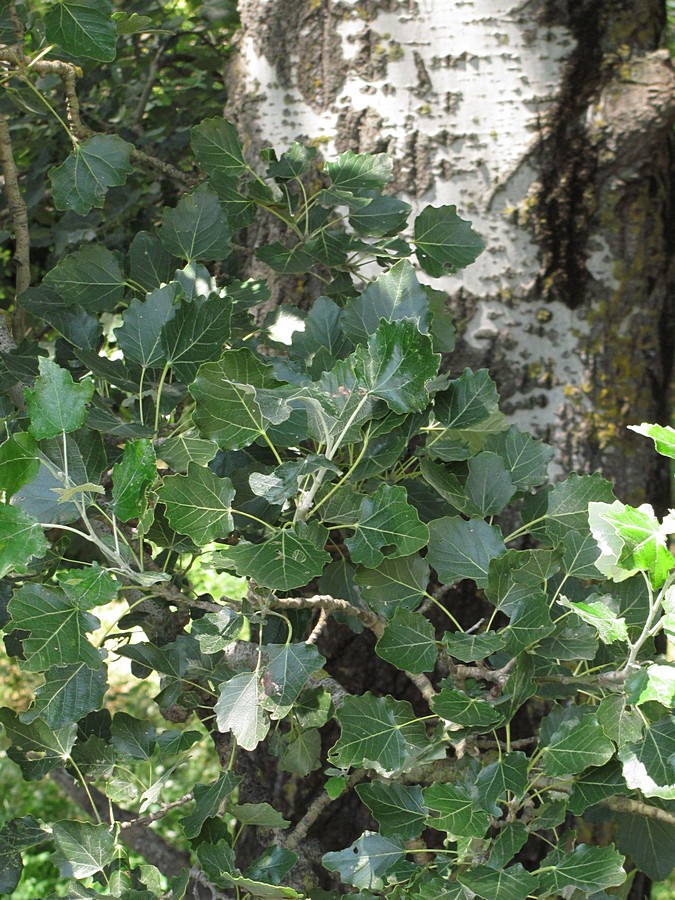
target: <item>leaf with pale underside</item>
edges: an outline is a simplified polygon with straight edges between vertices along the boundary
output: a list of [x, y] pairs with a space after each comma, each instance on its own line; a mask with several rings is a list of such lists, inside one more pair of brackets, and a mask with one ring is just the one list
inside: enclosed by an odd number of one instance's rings
[[258, 671], [239, 674], [221, 684], [220, 693], [215, 705], [216, 719], [219, 731], [224, 733], [232, 732], [241, 748], [248, 751], [253, 751], [266, 736], [270, 727], [270, 721], [262, 706], [264, 695]]
[[644, 732], [642, 740], [627, 744], [619, 749], [618, 755], [623, 765], [623, 772], [626, 782], [630, 788], [640, 790], [646, 797], [657, 797], [667, 800], [675, 800], [675, 717], [670, 716], [651, 724]]
[[387, 838], [375, 833], [365, 832], [352, 846], [340, 851], [326, 853], [322, 858], [323, 866], [330, 871], [339, 873], [342, 883], [369, 890], [382, 890], [386, 884], [384, 876], [405, 854], [405, 848], [397, 837]]
[[42, 558], [47, 551], [47, 544], [42, 529], [36, 521], [17, 507], [0, 504], [0, 578], [10, 573], [25, 574], [32, 558]]
[[86, 878], [102, 870], [115, 856], [115, 839], [107, 824], [94, 824], [78, 821], [61, 821], [54, 824], [52, 834], [56, 849], [53, 859], [62, 877]]

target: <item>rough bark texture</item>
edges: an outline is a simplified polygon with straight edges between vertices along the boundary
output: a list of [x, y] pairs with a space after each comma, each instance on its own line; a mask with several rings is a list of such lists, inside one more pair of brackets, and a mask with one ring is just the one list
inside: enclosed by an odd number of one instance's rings
[[[673, 270], [669, 227], [672, 193], [671, 132], [675, 114], [675, 76], [666, 54], [658, 49], [665, 18], [664, 0], [317, 0], [241, 0], [242, 33], [229, 75], [230, 100], [227, 112], [245, 136], [252, 162], [263, 145], [283, 149], [294, 139], [311, 140], [327, 158], [346, 149], [390, 153], [396, 162], [392, 188], [416, 206], [454, 204], [485, 238], [488, 249], [472, 267], [444, 282], [461, 338], [447, 365], [455, 371], [486, 366], [498, 383], [506, 411], [521, 428], [536, 431], [556, 446], [558, 471], [600, 471], [615, 480], [617, 494], [627, 502], [667, 502], [669, 473], [649, 444], [624, 426], [645, 421], [669, 422], [668, 391], [673, 350]], [[371, 652], [370, 639], [333, 626], [318, 641], [330, 672], [347, 687], [406, 696], [407, 685]], [[341, 848], [372, 824], [364, 807], [348, 798], [329, 807], [310, 833], [328, 849]], [[481, 598], [466, 584], [446, 598], [454, 613], [467, 627], [483, 615]], [[275, 288], [274, 301], [308, 304], [321, 290], [304, 281]], [[632, 897], [643, 896], [648, 883], [636, 878]], [[519, 722], [524, 736], [533, 734], [533, 721]], [[543, 711], [527, 707], [521, 716], [538, 718]], [[312, 799], [297, 797], [291, 816]]]
[[[474, 266], [444, 283], [463, 338], [449, 363], [454, 368], [487, 366], [499, 384], [506, 409], [520, 427], [535, 429], [557, 446], [559, 468], [603, 472], [615, 479], [620, 496], [635, 502], [667, 496], [667, 474], [645, 441], [624, 429], [631, 422], [665, 420], [672, 351], [672, 270], [668, 266], [672, 237], [668, 232], [672, 188], [670, 131], [675, 115], [675, 75], [659, 43], [664, 21], [664, 0], [368, 0], [241, 0], [241, 40], [229, 76], [231, 96], [228, 112], [248, 139], [252, 157], [261, 145], [282, 148], [297, 137], [313, 141], [327, 156], [345, 149], [390, 152], [397, 162], [393, 188], [417, 205], [454, 203], [485, 237], [488, 249]], [[307, 301], [318, 289], [305, 282], [275, 292], [275, 300]]]

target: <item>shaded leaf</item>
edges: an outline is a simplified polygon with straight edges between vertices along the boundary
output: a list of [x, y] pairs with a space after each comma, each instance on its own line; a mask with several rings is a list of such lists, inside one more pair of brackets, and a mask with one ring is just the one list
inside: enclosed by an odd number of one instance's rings
[[373, 495], [364, 497], [361, 502], [358, 520], [352, 527], [355, 533], [344, 541], [350, 551], [352, 561], [373, 568], [382, 563], [385, 557], [392, 558], [410, 555], [422, 547], [427, 543], [429, 532], [426, 525], [420, 522], [416, 509], [408, 504], [405, 488], [382, 484]]
[[442, 686], [440, 691], [433, 697], [431, 705], [435, 713], [445, 720], [466, 726], [469, 730], [478, 732], [491, 730], [502, 719], [502, 715], [496, 707], [483, 699], [472, 698], [462, 691], [446, 686]]
[[610, 760], [615, 750], [614, 746], [605, 734], [593, 713], [589, 712], [580, 719], [571, 718], [562, 722], [551, 735], [544, 748], [542, 768], [545, 773], [553, 776], [579, 773], [592, 766], [601, 766]]
[[288, 714], [310, 675], [322, 667], [326, 660], [314, 645], [302, 642], [282, 645], [267, 644], [265, 648], [268, 660], [262, 679], [264, 696], [262, 706], [269, 711], [272, 719], [277, 720], [284, 718]]
[[112, 310], [123, 298], [125, 286], [125, 277], [118, 258], [112, 251], [101, 245], [86, 245], [79, 250], [68, 255], [46, 274], [43, 283], [56, 291], [68, 306], [79, 306], [93, 313]]
[[185, 836], [190, 839], [198, 836], [206, 819], [213, 817], [218, 815], [223, 802], [232, 792], [240, 779], [231, 772], [223, 772], [217, 780], [208, 785], [196, 784], [193, 790], [195, 805], [190, 814], [182, 818], [181, 823]]
[[444, 583], [451, 584], [463, 578], [471, 578], [480, 586], [486, 586], [489, 565], [491, 560], [507, 552], [499, 528], [478, 520], [465, 521], [459, 517], [445, 517], [430, 522], [429, 529], [428, 561], [436, 570]]
[[518, 863], [506, 869], [497, 869], [482, 865], [476, 866], [462, 872], [458, 876], [458, 880], [478, 896], [487, 900], [525, 900], [529, 895], [534, 895], [538, 884], [538, 879]]
[[165, 505], [167, 517], [173, 529], [192, 538], [200, 546], [228, 535], [233, 529], [232, 510], [231, 506], [235, 491], [229, 478], [220, 478], [208, 468], [190, 462], [187, 475], [176, 475], [165, 477], [156, 494]]
[[87, 215], [93, 207], [102, 208], [109, 188], [126, 184], [127, 176], [135, 171], [129, 161], [133, 146], [116, 135], [97, 134], [77, 145], [63, 164], [50, 169], [48, 174], [52, 184], [52, 194], [55, 206], [60, 210], [72, 210], [81, 215]]
[[156, 236], [140, 230], [134, 237], [129, 247], [128, 256], [131, 280], [148, 292], [154, 291], [171, 281], [171, 277], [180, 260], [169, 253]]
[[208, 175], [222, 175], [229, 178], [241, 176], [248, 168], [243, 159], [242, 150], [235, 126], [224, 118], [216, 117], [210, 119], [206, 119], [191, 129], [191, 144], [200, 168]]
[[218, 358], [221, 354], [225, 341], [230, 337], [232, 310], [231, 301], [214, 296], [207, 300], [197, 300], [181, 303], [173, 316], [168, 319], [162, 328], [161, 343], [164, 354], [176, 377], [185, 384], [191, 382], [202, 364]]
[[47, 551], [47, 544], [42, 530], [36, 521], [16, 507], [0, 504], [0, 578], [10, 573], [25, 574], [28, 569], [28, 565], [33, 557], [40, 558], [44, 556]]
[[60, 0], [50, 6], [43, 17], [47, 41], [58, 45], [72, 56], [104, 62], [111, 62], [115, 57], [115, 47], [117, 35], [115, 24], [112, 18], [113, 7], [110, 0]]
[[429, 578], [429, 567], [427, 562], [416, 553], [411, 555], [394, 559], [387, 557], [374, 569], [358, 568], [354, 576], [354, 580], [358, 586], [361, 599], [370, 609], [388, 618], [400, 607], [407, 609], [413, 609], [418, 606], [424, 595]]
[[373, 816], [379, 824], [383, 836], [388, 837], [393, 836], [406, 841], [418, 836], [423, 828], [428, 810], [424, 803], [420, 786], [416, 785], [409, 786], [394, 782], [386, 783], [375, 781], [368, 784], [358, 784], [355, 789], [360, 799], [370, 810]]
[[117, 342], [124, 355], [125, 360], [137, 363], [146, 369], [161, 366], [166, 362], [166, 355], [162, 346], [161, 337], [163, 327], [175, 314], [174, 302], [181, 292], [181, 288], [175, 281], [151, 292], [144, 301], [134, 298], [127, 309], [122, 326], [116, 329]]
[[39, 718], [31, 723], [22, 723], [15, 712], [7, 708], [0, 708], [0, 721], [11, 744], [6, 752], [8, 757], [19, 765], [25, 779], [30, 781], [39, 780], [55, 769], [63, 767], [75, 742], [77, 734], [77, 726], [74, 722], [53, 730]]
[[402, 670], [417, 674], [433, 671], [438, 656], [433, 625], [420, 614], [398, 607], [392, 619], [387, 624], [375, 647], [375, 651], [381, 658]]
[[56, 729], [79, 720], [88, 713], [100, 708], [107, 689], [106, 672], [104, 666], [97, 670], [90, 668], [84, 663], [77, 663], [73, 665], [52, 668], [44, 673], [45, 683], [35, 690], [35, 701], [29, 710], [20, 714], [21, 721], [29, 724], [37, 718], [43, 719], [50, 728]]
[[226, 217], [219, 203], [217, 195], [209, 185], [205, 183], [196, 188], [192, 193], [183, 197], [174, 209], [165, 208], [163, 214], [158, 236], [168, 252], [187, 261], [225, 259], [230, 253], [230, 240], [231, 236]]
[[475, 798], [471, 797], [465, 788], [458, 785], [446, 784], [435, 784], [423, 790], [424, 801], [428, 805], [430, 812], [426, 823], [436, 830], [445, 831], [454, 836], [473, 837], [480, 838], [484, 836], [490, 821], [488, 814], [477, 806]]

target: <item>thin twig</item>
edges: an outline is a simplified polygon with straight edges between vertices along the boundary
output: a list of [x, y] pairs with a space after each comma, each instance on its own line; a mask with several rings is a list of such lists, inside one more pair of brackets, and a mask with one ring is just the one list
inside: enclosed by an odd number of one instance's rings
[[167, 813], [173, 809], [183, 806], [194, 799], [191, 791], [175, 801], [162, 805], [160, 809], [150, 814], [120, 823], [120, 829], [125, 829], [142, 826], [147, 826], [164, 817]]
[[[8, 115], [0, 115], [0, 164], [4, 178], [4, 184], [10, 215], [13, 223], [15, 235], [15, 246], [14, 261], [16, 265], [16, 298], [30, 286], [31, 275], [30, 268], [30, 236], [28, 222], [27, 208], [20, 189], [18, 172], [14, 159]], [[20, 340], [24, 330], [23, 310], [17, 305], [15, 299], [13, 322], [14, 340]]]
[[184, 188], [191, 187], [198, 183], [198, 179], [193, 177], [183, 172], [174, 166], [154, 156], [148, 154], [138, 149], [134, 149], [131, 155], [133, 160], [140, 163], [155, 169], [167, 177], [172, 179]]
[[[322, 813], [333, 801], [326, 791], [322, 791], [310, 805], [305, 814], [285, 840], [283, 845], [289, 850], [294, 851], [305, 838], [308, 832]], [[364, 770], [357, 770], [347, 779], [346, 789], [350, 789], [368, 777], [368, 773]]]
[[315, 645], [319, 639], [324, 629], [328, 623], [329, 619], [328, 613], [325, 609], [321, 609], [318, 619], [309, 636], [306, 638], [305, 643]]

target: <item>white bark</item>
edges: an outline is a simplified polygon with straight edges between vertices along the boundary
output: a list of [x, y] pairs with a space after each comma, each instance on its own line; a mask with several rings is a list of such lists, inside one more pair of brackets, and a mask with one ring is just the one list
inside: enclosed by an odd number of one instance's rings
[[[395, 189], [415, 206], [453, 204], [485, 239], [488, 248], [473, 266], [444, 280], [464, 338], [452, 365], [486, 365], [494, 370], [512, 419], [523, 429], [535, 429], [561, 447], [564, 464], [588, 469], [598, 462], [588, 451], [586, 426], [571, 436], [570, 425], [589, 416], [598, 400], [591, 385], [597, 374], [597, 316], [593, 315], [595, 300], [621, 294], [626, 240], [606, 237], [607, 222], [590, 214], [581, 249], [588, 281], [588, 295], [574, 298], [550, 286], [556, 282], [541, 245], [542, 151], [552, 133], [550, 119], [561, 112], [564, 91], [570, 92], [569, 68], [583, 52], [570, 25], [553, 24], [547, 0], [372, 0], [368, 2], [313, 0], [246, 0], [240, 4], [243, 26], [238, 58], [231, 77], [231, 110], [260, 144], [282, 150], [294, 139], [316, 141], [326, 159], [345, 149], [389, 152], [397, 161]], [[664, 99], [673, 85], [661, 57], [655, 63], [664, 84], [652, 91], [653, 73], [645, 77], [649, 103], [662, 104], [649, 123], [661, 134], [667, 127], [673, 103]], [[585, 131], [609, 149], [605, 131], [614, 108], [607, 92], [585, 110]], [[603, 166], [623, 165], [619, 140], [611, 156], [597, 159], [585, 185], [591, 206], [607, 185], [596, 178]], [[560, 172], [561, 210], [569, 195], [564, 183], [570, 172]], [[634, 332], [633, 309], [623, 310], [624, 328]], [[621, 176], [635, 182], [638, 162]], [[630, 63], [647, 59], [639, 47]], [[651, 334], [648, 352], [658, 355]], [[562, 268], [570, 263], [564, 251]]]

